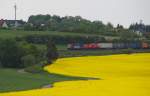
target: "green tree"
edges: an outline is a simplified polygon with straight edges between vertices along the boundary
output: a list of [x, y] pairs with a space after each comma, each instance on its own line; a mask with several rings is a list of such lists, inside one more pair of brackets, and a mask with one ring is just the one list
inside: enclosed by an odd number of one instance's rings
[[[47, 62], [46, 54], [47, 50], [42, 50], [33, 44], [31, 44], [24, 42], [18, 42], [13, 39], [8, 39], [6, 40], [0, 40], [0, 65], [1, 67], [12, 68], [22, 68], [30, 66], [37, 64], [37, 65], [39, 64], [43, 64], [44, 61], [44, 65], [46, 60]], [[56, 60], [54, 53], [55, 53], [53, 47], [52, 45], [52, 47], [53, 51], [49, 51], [49, 54], [51, 54], [51, 60]], [[51, 47], [50, 45], [49, 50]]]
[[11, 67], [15, 68], [19, 67], [23, 67], [21, 64], [21, 59], [20, 59], [23, 54], [22, 50], [20, 48], [15, 40], [11, 39], [6, 39], [8, 40], [1, 40], [0, 43], [0, 60], [2, 67]]
[[47, 62], [50, 64], [54, 62], [58, 57], [57, 49], [54, 43], [50, 40], [49, 39], [47, 46]]

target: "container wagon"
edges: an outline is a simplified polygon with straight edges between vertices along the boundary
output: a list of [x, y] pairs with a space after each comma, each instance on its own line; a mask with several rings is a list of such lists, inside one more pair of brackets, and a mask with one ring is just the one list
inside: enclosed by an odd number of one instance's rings
[[130, 48], [135, 49], [150, 49], [150, 44], [145, 42], [140, 43], [138, 42], [133, 42], [131, 43], [90, 43], [86, 44], [74, 43], [68, 44], [68, 49], [70, 50], [74, 50], [89, 49], [126, 49]]

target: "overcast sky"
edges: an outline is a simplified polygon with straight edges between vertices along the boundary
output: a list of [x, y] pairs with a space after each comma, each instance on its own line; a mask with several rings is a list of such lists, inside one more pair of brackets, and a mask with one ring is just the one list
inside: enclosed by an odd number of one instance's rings
[[78, 15], [82, 16], [82, 17], [93, 21], [94, 20], [100, 20], [104, 22], [105, 23], [110, 22], [114, 24], [115, 25], [119, 23], [127, 27], [128, 26], [132, 23], [141, 21], [142, 19], [145, 24], [150, 24], [150, 0], [0, 0], [0, 20], [1, 18], [6, 19], [14, 19], [14, 7], [15, 1], [18, 7], [17, 12], [17, 19], [20, 19], [27, 20], [30, 15], [41, 14], [49, 14], [53, 15], [55, 14], [61, 16], [67, 16], [65, 15], [74, 16]]

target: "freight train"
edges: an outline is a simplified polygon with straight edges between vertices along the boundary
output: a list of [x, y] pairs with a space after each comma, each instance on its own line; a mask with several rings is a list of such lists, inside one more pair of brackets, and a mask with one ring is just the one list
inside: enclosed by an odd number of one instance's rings
[[137, 42], [139, 43], [135, 42], [137, 43], [133, 42], [135, 43], [90, 43], [86, 44], [78, 43], [74, 43], [68, 44], [68, 47], [66, 47], [70, 50], [74, 50], [89, 49], [126, 49], [130, 48], [135, 49], [150, 49], [150, 44], [145, 42], [139, 42], [141, 43]]

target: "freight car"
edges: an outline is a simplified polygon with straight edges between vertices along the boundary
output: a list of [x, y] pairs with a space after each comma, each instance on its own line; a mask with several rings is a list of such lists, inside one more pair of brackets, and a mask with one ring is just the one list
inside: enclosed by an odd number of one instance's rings
[[132, 43], [88, 43], [88, 44], [74, 43], [68, 44], [68, 49], [70, 50], [74, 50], [89, 49], [126, 49], [130, 48], [135, 49], [150, 49], [150, 44], [145, 42], [140, 43], [138, 42], [134, 42]]

